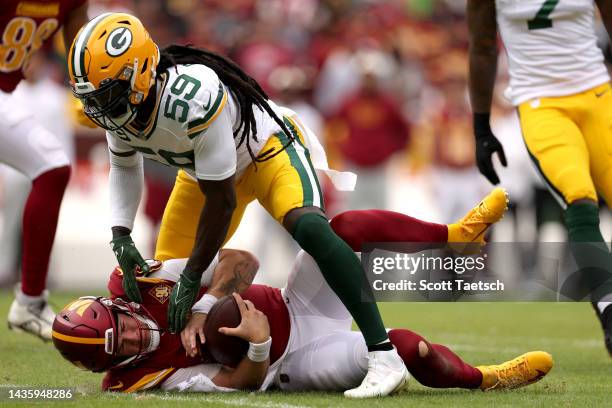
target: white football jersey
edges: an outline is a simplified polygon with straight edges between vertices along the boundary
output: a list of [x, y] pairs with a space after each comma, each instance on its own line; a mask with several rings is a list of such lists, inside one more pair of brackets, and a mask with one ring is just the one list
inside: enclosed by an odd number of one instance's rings
[[596, 44], [594, 0], [496, 0], [497, 24], [508, 55], [510, 75], [510, 85], [506, 94], [515, 106], [535, 97], [549, 97], [569, 95], [581, 92], [606, 82], [609, 78], [603, 59], [603, 54]]
[[[107, 132], [107, 138], [111, 153], [120, 156], [128, 156], [137, 151], [145, 157], [167, 165], [182, 168], [192, 176], [206, 180], [223, 180], [234, 174], [238, 179], [252, 161], [245, 143], [237, 147], [240, 138], [234, 138], [233, 132], [237, 129], [240, 117], [239, 109], [230, 90], [221, 81], [213, 70], [201, 64], [185, 64], [170, 68], [159, 76], [156, 103], [152, 119], [144, 131], [140, 132], [129, 125], [117, 131]], [[250, 145], [255, 155], [260, 151], [271, 134], [277, 132], [281, 129], [267, 113], [253, 106], [257, 125], [257, 142], [251, 140]], [[268, 102], [275, 111], [279, 109], [273, 102]]]

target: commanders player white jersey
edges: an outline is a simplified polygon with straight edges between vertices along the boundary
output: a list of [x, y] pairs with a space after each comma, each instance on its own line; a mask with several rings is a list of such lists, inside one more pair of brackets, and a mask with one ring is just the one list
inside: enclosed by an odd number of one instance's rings
[[[239, 109], [230, 90], [223, 85], [214, 71], [206, 66], [198, 64], [172, 66], [158, 78], [156, 103], [151, 121], [142, 133], [129, 125], [120, 130], [107, 132], [107, 136], [110, 152], [118, 157], [126, 157], [137, 153], [147, 158], [172, 166], [182, 168], [192, 176], [206, 180], [223, 180], [235, 174], [238, 179], [251, 162], [245, 141], [238, 149], [239, 137], [234, 138], [233, 133], [237, 128], [240, 118]], [[253, 153], [257, 154], [262, 148], [270, 135], [281, 129], [267, 113], [254, 106], [255, 117], [257, 124], [257, 142], [250, 140]], [[270, 100], [270, 105], [274, 110], [279, 108]]]
[[510, 86], [506, 94], [515, 106], [532, 98], [570, 95], [587, 90], [608, 81], [609, 77], [603, 61], [603, 54], [596, 44], [594, 0], [496, 0], [497, 24], [508, 55], [510, 78]]

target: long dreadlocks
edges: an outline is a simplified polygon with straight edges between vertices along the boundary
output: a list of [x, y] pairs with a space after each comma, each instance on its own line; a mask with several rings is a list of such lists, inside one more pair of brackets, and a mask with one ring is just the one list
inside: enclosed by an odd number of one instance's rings
[[[200, 64], [205, 65], [214, 71], [223, 83], [231, 89], [240, 109], [240, 122], [238, 127], [234, 132], [234, 138], [240, 137], [238, 147], [245, 143], [250, 156], [253, 162], [263, 162], [277, 155], [287, 148], [295, 140], [285, 123], [276, 114], [268, 103], [268, 96], [258, 83], [243, 71], [239, 66], [229, 59], [210, 51], [189, 46], [171, 45], [160, 51], [160, 61], [157, 67], [158, 74], [177, 64]], [[253, 104], [268, 113], [281, 128], [288, 138], [288, 143], [278, 150], [270, 149], [257, 156], [251, 149], [249, 134], [257, 142], [257, 130], [255, 118], [253, 111]]]

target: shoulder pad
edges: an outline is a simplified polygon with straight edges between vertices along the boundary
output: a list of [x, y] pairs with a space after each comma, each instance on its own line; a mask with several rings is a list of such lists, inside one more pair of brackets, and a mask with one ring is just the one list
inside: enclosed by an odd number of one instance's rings
[[179, 76], [183, 75], [184, 80], [192, 83], [195, 91], [191, 91], [186, 95], [186, 99], [189, 98], [189, 116], [187, 122], [187, 134], [191, 140], [204, 132], [217, 117], [226, 105], [228, 98], [228, 94], [227, 90], [213, 70], [205, 65], [197, 64], [191, 65], [177, 65], [178, 73], [174, 72], [170, 81], [177, 81], [177, 86], [185, 86], [178, 80]]

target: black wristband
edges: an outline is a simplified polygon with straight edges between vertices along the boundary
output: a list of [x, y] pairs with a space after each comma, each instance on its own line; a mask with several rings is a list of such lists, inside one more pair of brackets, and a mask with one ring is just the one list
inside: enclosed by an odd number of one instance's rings
[[184, 269], [182, 273], [183, 276], [188, 280], [190, 284], [194, 284], [195, 282], [199, 282], [201, 279], [202, 274], [199, 274], [195, 271], [187, 269]]
[[114, 226], [111, 228], [112, 232], [113, 239], [115, 239], [123, 236], [130, 235], [131, 231], [129, 228], [121, 226]]
[[474, 133], [477, 139], [490, 135], [492, 132], [490, 126], [490, 113], [473, 113], [473, 121]]

